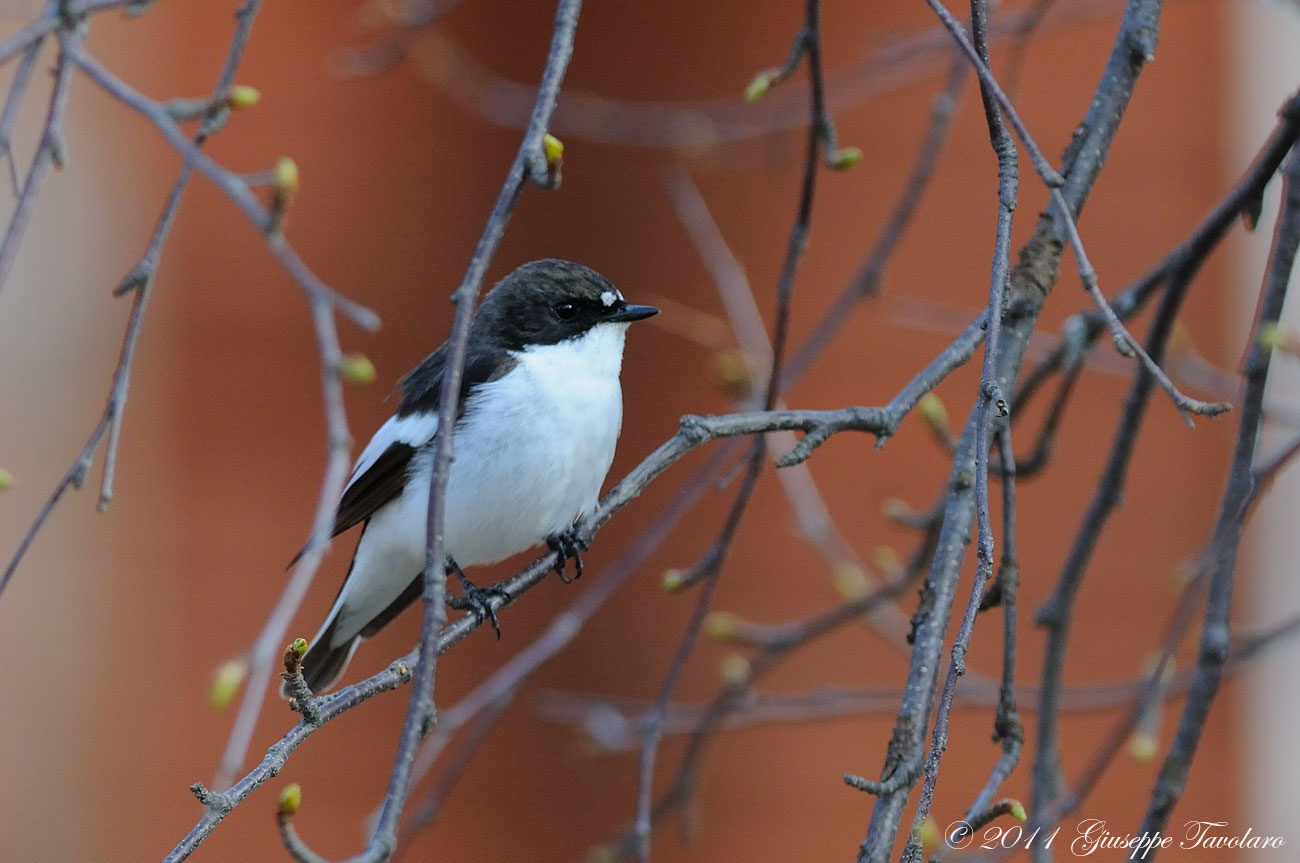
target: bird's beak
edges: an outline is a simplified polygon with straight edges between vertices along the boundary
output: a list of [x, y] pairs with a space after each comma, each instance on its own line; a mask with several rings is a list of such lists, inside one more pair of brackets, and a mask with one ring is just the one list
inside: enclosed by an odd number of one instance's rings
[[616, 309], [604, 317], [604, 321], [621, 322], [630, 322], [645, 319], [658, 313], [659, 309], [653, 306], [643, 305], [624, 304], [621, 308]]

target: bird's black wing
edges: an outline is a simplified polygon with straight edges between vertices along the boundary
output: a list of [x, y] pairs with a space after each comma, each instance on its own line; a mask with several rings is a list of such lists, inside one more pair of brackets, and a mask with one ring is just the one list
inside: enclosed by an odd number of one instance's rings
[[370, 517], [380, 508], [398, 496], [404, 487], [411, 460], [417, 451], [417, 447], [408, 442], [394, 441], [364, 472], [353, 478], [342, 495], [331, 536], [336, 536]]
[[[380, 508], [400, 495], [405, 485], [411, 462], [417, 451], [431, 440], [435, 430], [445, 366], [446, 345], [443, 345], [405, 376], [398, 385], [403, 394], [395, 419], [406, 422], [412, 434], [405, 438], [395, 438], [375, 460], [351, 480], [342, 495], [333, 531], [333, 537], [366, 520]], [[505, 350], [470, 350], [462, 377], [457, 410], [457, 421], [463, 416], [467, 398], [474, 387], [499, 378], [516, 365], [513, 357]], [[428, 417], [428, 423], [420, 423], [420, 417]]]

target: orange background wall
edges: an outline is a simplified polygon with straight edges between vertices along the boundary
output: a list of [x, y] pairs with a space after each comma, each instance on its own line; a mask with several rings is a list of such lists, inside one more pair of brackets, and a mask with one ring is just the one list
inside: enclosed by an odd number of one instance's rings
[[[93, 517], [91, 491], [64, 502], [0, 605], [0, 849], [14, 861], [160, 859], [200, 815], [186, 786], [210, 779], [232, 719], [205, 706], [210, 670], [252, 641], [306, 532], [324, 462], [317, 361], [305, 304], [251, 229], [212, 185], [195, 182], [165, 258], [136, 366], [113, 510]], [[372, 357], [380, 382], [347, 392], [352, 431], [361, 442], [391, 411], [387, 388], [448, 333], [451, 289], [461, 277], [519, 136], [487, 124], [405, 66], [356, 82], [330, 75], [339, 50], [366, 38], [356, 4], [319, 2], [265, 6], [238, 79], [262, 90], [262, 104], [235, 117], [209, 148], [223, 164], [252, 172], [292, 154], [304, 178], [286, 233], [325, 281], [383, 315], [378, 335], [343, 326], [344, 347]], [[713, 493], [564, 655], [537, 674], [467, 773], [435, 830], [419, 838], [406, 859], [571, 860], [627, 822], [634, 801], [635, 757], [590, 758], [570, 730], [538, 721], [529, 710], [543, 689], [653, 698], [694, 600], [657, 589], [664, 568], [690, 565], [712, 540], [732, 492]], [[46, 283], [35, 252], [13, 296], [67, 303], [13, 324], [10, 338], [46, 342], [81, 331], [94, 349], [34, 361], [2, 391], [0, 457], [21, 480], [0, 502], [0, 529], [6, 553], [89, 430], [105, 392], [126, 307], [106, 293], [142, 248], [177, 161], [148, 126], [82, 81], [74, 94], [73, 166], [52, 181], [34, 230], [54, 231], [83, 212], [80, 191], [97, 182], [86, 278]], [[1085, 215], [1083, 236], [1108, 291], [1141, 274], [1207, 210], [1243, 166], [1226, 163], [1216, 124], [1223, 103], [1218, 4], [1170, 3], [1158, 48]], [[884, 715], [729, 733], [707, 759], [691, 842], [672, 825], [656, 834], [657, 860], [849, 859], [864, 836], [871, 800], [841, 786], [841, 772], [877, 773], [892, 720]], [[969, 86], [932, 190], [889, 268], [884, 302], [864, 305], [788, 401], [801, 408], [884, 403], [953, 335], [947, 326], [896, 326], [898, 298], [957, 307], [963, 323], [985, 302], [997, 179], [978, 102]], [[1192, 434], [1159, 398], [1139, 445], [1124, 507], [1105, 536], [1081, 597], [1068, 675], [1075, 684], [1122, 679], [1139, 673], [1174, 597], [1172, 571], [1198, 549], [1212, 519], [1235, 422], [1201, 422]], [[561, 191], [526, 190], [490, 278], [541, 255], [575, 258], [604, 271], [632, 301], [675, 302], [717, 316], [722, 306], [663, 194], [660, 178], [676, 157], [655, 149], [601, 145], [557, 128], [567, 145]], [[780, 62], [801, 19], [802, 4], [708, 3], [588, 4], [566, 88], [627, 100], [680, 101], [738, 95], [757, 69]], [[903, 185], [944, 61], [911, 59], [880, 76], [881, 95], [836, 115], [840, 140], [867, 153], [855, 171], [820, 176], [811, 243], [799, 274], [791, 340], [798, 345], [857, 265]], [[361, 849], [363, 820], [383, 794], [406, 693], [383, 697], [331, 724], [296, 753], [282, 775], [232, 815], [194, 859], [280, 859], [272, 816], [279, 787], [292, 780], [305, 788], [298, 828], [318, 852], [340, 859]], [[1127, 378], [1100, 371], [1083, 378], [1049, 477], [1022, 486], [1022, 680], [1035, 679], [1042, 645], [1028, 618], [1049, 590], [1108, 447]], [[768, 315], [797, 191], [802, 136], [798, 132], [756, 140], [688, 163]], [[862, 435], [833, 439], [810, 464], [843, 532], [864, 559], [880, 544], [910, 550], [911, 536], [879, 515], [885, 497], [927, 507], [947, 475], [943, 455], [913, 418], [881, 453]], [[825, 566], [795, 534], [778, 482], [765, 476], [724, 575], [717, 606], [765, 623], [805, 616], [835, 601]], [[88, 46], [142, 90], [158, 97], [205, 93], [224, 54], [231, 24], [229, 4], [160, 3], [137, 23], [95, 25]], [[668, 314], [631, 332], [624, 375], [626, 425], [611, 478], [620, 476], [673, 431], [678, 415], [729, 409], [703, 372], [712, 351], [675, 332]], [[1055, 159], [1086, 108], [1117, 23], [1110, 17], [1066, 10], [1030, 48], [1017, 101], [1045, 151]], [[546, 583], [503, 616], [503, 640], [477, 633], [438, 665], [438, 703], [448, 705], [541, 631], [661, 507], [698, 457], [669, 473], [600, 534], [579, 584]], [[476, 0], [448, 13], [443, 30], [481, 64], [512, 81], [534, 81], [544, 59], [553, 4]], [[768, 682], [775, 688], [902, 685], [906, 656], [859, 626], [816, 644]], [[894, 35], [933, 25], [923, 5], [834, 2], [824, 9], [826, 66], [842, 70]], [[1236, 820], [1232, 684], [1214, 711], [1181, 815]], [[941, 825], [958, 817], [996, 757], [987, 713], [957, 715], [934, 810]], [[1225, 263], [1215, 258], [1189, 301], [1184, 326], [1209, 360], [1234, 369], [1245, 335], [1225, 330]], [[1133, 830], [1157, 766], [1121, 761], [1082, 813]], [[352, 674], [374, 671], [411, 647], [419, 622], [410, 614], [360, 650]], [[327, 562], [293, 631], [308, 636], [328, 605], [352, 548], [346, 538]], [[1088, 713], [1065, 721], [1067, 776], [1077, 776], [1111, 718]], [[714, 692], [723, 648], [701, 646], [678, 695], [697, 702]], [[1048, 334], [1087, 302], [1068, 263], [1041, 325]], [[990, 616], [976, 628], [972, 667], [996, 675], [1001, 623]], [[1026, 165], [1014, 245], [1027, 239], [1044, 197]], [[976, 371], [966, 368], [940, 389], [957, 423], [972, 404]], [[295, 718], [272, 700], [256, 733], [255, 756]], [[1027, 800], [1028, 761], [1004, 790]], [[665, 745], [659, 775], [666, 778], [682, 748]]]

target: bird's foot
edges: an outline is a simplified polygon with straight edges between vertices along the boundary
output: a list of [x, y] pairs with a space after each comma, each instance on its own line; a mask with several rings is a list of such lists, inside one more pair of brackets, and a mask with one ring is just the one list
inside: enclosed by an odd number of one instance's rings
[[473, 613], [478, 623], [489, 622], [496, 633], [497, 639], [501, 638], [501, 633], [498, 618], [490, 601], [494, 596], [508, 602], [512, 597], [505, 589], [495, 586], [479, 587], [466, 577], [458, 565], [453, 561], [449, 561], [448, 568], [457, 578], [465, 595], [460, 597], [447, 593], [446, 598], [447, 604], [456, 610], [467, 610]]
[[[558, 555], [554, 571], [566, 585], [583, 574], [583, 562], [580, 554], [589, 548], [589, 543], [586, 538], [581, 535], [576, 524], [562, 532], [553, 534], [546, 539], [547, 546]], [[566, 562], [572, 558], [574, 562], [575, 573], [572, 580], [566, 576], [565, 571]]]

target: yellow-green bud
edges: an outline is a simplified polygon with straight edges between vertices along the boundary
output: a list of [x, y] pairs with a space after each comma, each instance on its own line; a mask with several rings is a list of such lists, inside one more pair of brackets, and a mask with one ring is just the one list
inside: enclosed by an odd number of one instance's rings
[[942, 843], [943, 837], [940, 832], [939, 828], [933, 818], [927, 817], [920, 826], [919, 831], [919, 839], [923, 850], [927, 851], [931, 851], [939, 848]]
[[749, 678], [751, 666], [748, 659], [737, 653], [730, 653], [720, 661], [720, 675], [724, 683], [733, 685], [745, 683]]
[[714, 352], [708, 359], [705, 371], [708, 378], [714, 385], [731, 394], [745, 394], [752, 384], [753, 369], [748, 357], [744, 352], [737, 349], [725, 349]]
[[1196, 558], [1182, 561], [1174, 566], [1170, 578], [1172, 588], [1176, 594], [1181, 594], [1188, 586], [1194, 582], [1202, 570], [1202, 562]]
[[683, 571], [675, 568], [664, 572], [661, 579], [661, 585], [664, 590], [669, 592], [673, 592], [682, 588], [685, 580]]
[[300, 660], [305, 655], [308, 649], [308, 642], [302, 638], [297, 638], [289, 645], [289, 649], [295, 653]]
[[246, 85], [234, 85], [227, 90], [225, 102], [232, 109], [239, 109], [251, 107], [260, 101], [260, 93], [256, 88]]
[[949, 418], [944, 403], [934, 392], [927, 392], [917, 404], [918, 413], [930, 428], [937, 432], [947, 433], [949, 427]]
[[293, 159], [289, 157], [281, 157], [276, 163], [273, 170], [274, 182], [278, 190], [287, 195], [293, 195], [298, 192], [300, 180], [298, 167]]
[[282, 790], [279, 801], [280, 813], [286, 815], [291, 815], [295, 813], [301, 805], [302, 799], [302, 793], [301, 786], [297, 783], [293, 783], [288, 785]]
[[868, 593], [870, 586], [866, 573], [854, 561], [840, 560], [835, 563], [832, 569], [832, 583], [835, 590], [843, 599], [851, 601], [860, 598]]
[[12, 487], [15, 481], [13, 475], [7, 470], [0, 468], [0, 491], [8, 490]]
[[548, 164], [553, 165], [561, 161], [564, 150], [564, 145], [562, 141], [549, 133], [544, 135], [543, 140], [543, 148]]
[[233, 700], [238, 693], [248, 673], [248, 664], [246, 660], [240, 659], [232, 659], [221, 665], [216, 671], [209, 689], [208, 698], [209, 705], [213, 708], [219, 710], [225, 709]]
[[745, 89], [744, 94], [745, 101], [752, 103], [762, 98], [769, 90], [775, 78], [775, 70], [767, 69], [758, 72]]
[[726, 641], [735, 637], [739, 624], [739, 618], [730, 612], [719, 611], [708, 614], [703, 623], [703, 630], [707, 637], [717, 641]]
[[842, 171], [850, 169], [859, 163], [863, 157], [863, 151], [857, 147], [847, 147], [835, 151], [829, 158], [829, 166], [834, 169]]
[[1257, 342], [1263, 348], [1270, 351], [1279, 350], [1294, 354], [1300, 351], [1300, 342], [1294, 334], [1285, 329], [1276, 321], [1269, 321], [1261, 324], [1257, 334]]
[[1158, 753], [1158, 740], [1151, 734], [1139, 731], [1133, 734], [1128, 741], [1128, 751], [1131, 758], [1140, 763], [1147, 763], [1153, 760]]
[[901, 566], [901, 562], [895, 549], [891, 546], [886, 545], [882, 545], [874, 548], [872, 552], [872, 562], [875, 567], [886, 573], [895, 571]]
[[351, 353], [342, 357], [339, 364], [339, 375], [345, 382], [355, 384], [370, 384], [376, 379], [377, 373], [373, 364], [369, 358], [359, 353]]
[[1011, 798], [1010, 803], [1009, 815], [1014, 819], [1021, 822], [1027, 821], [1027, 813], [1022, 802]]

